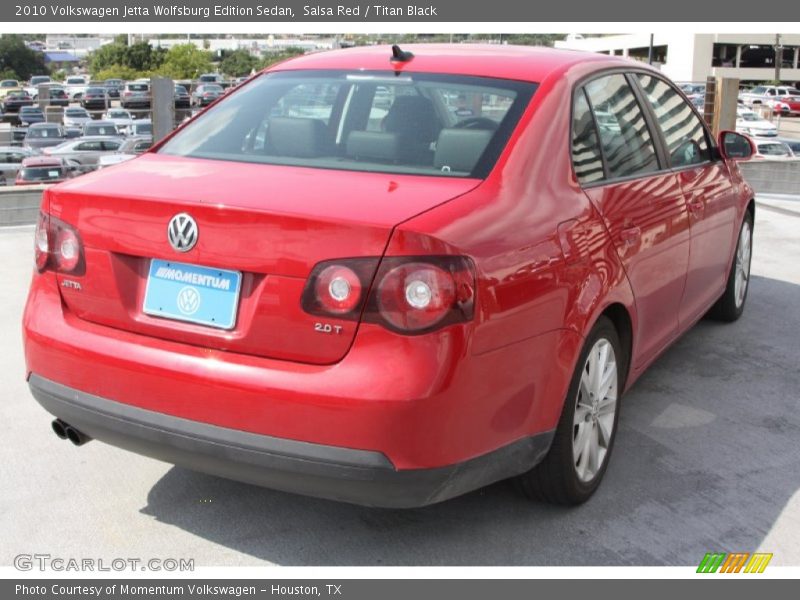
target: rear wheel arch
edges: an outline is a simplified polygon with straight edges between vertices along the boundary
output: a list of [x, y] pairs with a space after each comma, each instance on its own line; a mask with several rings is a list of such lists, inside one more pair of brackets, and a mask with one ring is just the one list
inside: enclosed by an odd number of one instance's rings
[[610, 320], [616, 329], [619, 339], [622, 351], [624, 355], [621, 375], [622, 385], [622, 391], [626, 390], [626, 385], [628, 378], [631, 361], [633, 345], [633, 325], [630, 313], [626, 307], [621, 303], [617, 302], [609, 305], [603, 311], [600, 316], [604, 316]]

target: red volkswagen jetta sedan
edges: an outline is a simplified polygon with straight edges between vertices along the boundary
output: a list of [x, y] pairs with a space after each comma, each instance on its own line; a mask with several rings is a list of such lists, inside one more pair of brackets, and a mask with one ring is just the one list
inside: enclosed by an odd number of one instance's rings
[[512, 476], [530, 496], [566, 504], [584, 502], [596, 490], [609, 463], [623, 394], [655, 358], [708, 311], [727, 321], [740, 317], [748, 289], [754, 198], [734, 161], [752, 154], [751, 142], [729, 131], [716, 142], [685, 96], [657, 71], [621, 58], [537, 48], [419, 46], [407, 48], [374, 47], [315, 54], [281, 63], [247, 82], [135, 160], [45, 190], [35, 241], [36, 267], [24, 316], [27, 376], [33, 395], [55, 417], [54, 432], [79, 444], [94, 439], [200, 471], [292, 492], [370, 505], [404, 507], [428, 505]]

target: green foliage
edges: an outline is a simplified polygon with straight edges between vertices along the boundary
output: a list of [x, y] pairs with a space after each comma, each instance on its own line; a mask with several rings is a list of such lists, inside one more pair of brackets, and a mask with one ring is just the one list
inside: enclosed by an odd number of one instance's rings
[[103, 81], [109, 79], [114, 79], [133, 80], [146, 76], [146, 73], [124, 66], [114, 65], [96, 72], [93, 75], [93, 79], [97, 81]]
[[251, 71], [259, 66], [259, 60], [244, 49], [238, 49], [231, 51], [223, 51], [220, 66], [220, 71], [230, 77], [237, 77], [249, 75]]
[[93, 77], [98, 78], [101, 71], [112, 69], [127, 69], [138, 74], [144, 73], [160, 67], [167, 53], [164, 48], [153, 48], [146, 42], [140, 42], [129, 46], [125, 43], [115, 42], [104, 45], [92, 52], [89, 58], [89, 70]]
[[173, 46], [166, 53], [160, 66], [154, 70], [152, 74], [179, 79], [193, 79], [205, 72], [213, 71], [210, 52], [198, 49], [194, 44], [188, 43]]
[[262, 69], [296, 56], [302, 55], [306, 52], [304, 49], [297, 47], [288, 47], [281, 51], [273, 53], [265, 53], [257, 69], [258, 70]]
[[13, 79], [28, 80], [32, 75], [43, 74], [47, 72], [43, 54], [33, 51], [26, 46], [22, 37], [11, 34], [4, 34], [0, 39], [0, 71], [13, 73]]
[[10, 69], [2, 69], [4, 70], [0, 70], [0, 80], [9, 79], [18, 79], [16, 72]]

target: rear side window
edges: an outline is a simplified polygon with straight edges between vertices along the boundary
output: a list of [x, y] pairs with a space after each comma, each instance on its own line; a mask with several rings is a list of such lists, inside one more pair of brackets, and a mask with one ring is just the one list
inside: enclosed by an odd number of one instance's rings
[[603, 179], [604, 175], [602, 159], [597, 133], [591, 111], [584, 92], [580, 90], [576, 95], [573, 108], [572, 143], [572, 156], [573, 164], [577, 178], [583, 184], [592, 183]]
[[666, 82], [650, 75], [638, 74], [641, 86], [655, 114], [657, 121], [666, 142], [672, 167], [679, 167], [707, 162], [711, 159], [711, 155], [705, 129], [700, 120], [687, 102]]
[[608, 173], [610, 179], [633, 176], [657, 171], [659, 167], [654, 144], [641, 109], [631, 88], [622, 74], [615, 74], [596, 79], [588, 83], [585, 88], [592, 108]]

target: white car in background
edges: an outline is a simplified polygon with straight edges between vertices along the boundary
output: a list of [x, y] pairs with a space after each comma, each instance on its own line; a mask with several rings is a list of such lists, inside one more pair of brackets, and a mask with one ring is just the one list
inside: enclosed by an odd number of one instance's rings
[[129, 111], [124, 109], [112, 108], [107, 111], [102, 117], [102, 121], [108, 121], [114, 123], [121, 134], [126, 134], [129, 126], [133, 123], [134, 119], [133, 115]]
[[778, 130], [775, 124], [763, 118], [753, 111], [745, 109], [737, 109], [736, 132], [757, 137], [776, 137], [778, 134]]
[[786, 143], [774, 140], [757, 139], [753, 138], [754, 145], [756, 146], [756, 152], [753, 156], [754, 159], [763, 159], [781, 161], [796, 160], [795, 155]]
[[66, 78], [64, 82], [64, 86], [67, 92], [68, 97], [73, 101], [80, 100], [85, 92], [90, 83], [90, 79], [88, 75], [73, 75]]
[[82, 129], [84, 125], [92, 120], [91, 116], [86, 109], [79, 107], [68, 107], [64, 109], [63, 120], [62, 118], [64, 127]]

